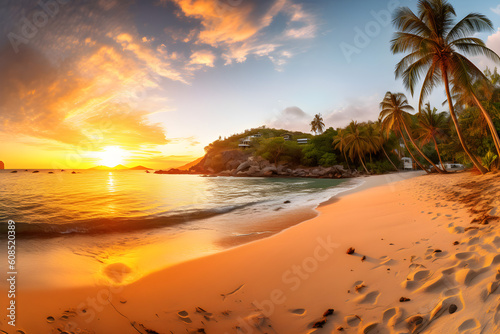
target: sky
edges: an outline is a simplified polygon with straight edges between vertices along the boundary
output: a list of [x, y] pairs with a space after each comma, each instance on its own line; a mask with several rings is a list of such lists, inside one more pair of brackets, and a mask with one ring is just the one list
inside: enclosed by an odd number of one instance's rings
[[[310, 131], [309, 123], [316, 114], [321, 112], [327, 127], [343, 127], [353, 119], [360, 121], [377, 120], [379, 103], [387, 91], [404, 92], [415, 107], [419, 95], [412, 97], [394, 76], [394, 67], [402, 55], [392, 55], [388, 46], [394, 32], [390, 16], [395, 7], [407, 6], [414, 10], [416, 1], [404, 0], [377, 1], [297, 0], [56, 0], [3, 0], [0, 6], [0, 158], [8, 168], [87, 168], [101, 164], [123, 163], [128, 166], [142, 165], [154, 168], [178, 167], [203, 155], [205, 146], [217, 139], [263, 125], [306, 132]], [[500, 1], [453, 0], [459, 19], [472, 11], [486, 14], [492, 21], [496, 30], [478, 35], [500, 55]], [[445, 96], [441, 86], [430, 97], [431, 104], [441, 110]], [[483, 58], [472, 58], [479, 67], [496, 66]]]

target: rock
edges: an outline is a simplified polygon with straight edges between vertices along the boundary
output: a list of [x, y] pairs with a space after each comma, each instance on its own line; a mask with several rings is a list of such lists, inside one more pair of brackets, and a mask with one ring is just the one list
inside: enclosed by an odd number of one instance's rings
[[224, 170], [226, 171], [223, 171], [217, 174], [220, 176], [231, 176], [232, 174], [233, 173], [229, 170]]
[[452, 303], [449, 307], [449, 313], [452, 314], [456, 312], [458, 308], [457, 305], [453, 304]]
[[366, 260], [366, 256], [363, 256], [361, 259], [362, 262]]
[[283, 204], [288, 204], [292, 202], [288, 200], [287, 200], [283, 202], [285, 203]]
[[271, 174], [276, 174], [278, 173], [277, 168], [273, 166], [268, 166], [270, 167], [266, 167], [261, 170], [261, 172], [264, 176], [264, 174], [269, 174], [267, 173], [271, 172]]
[[249, 176], [253, 176], [258, 174], [259, 172], [260, 174], [260, 167], [256, 166], [251, 166], [248, 170], [247, 172]]
[[228, 170], [237, 169], [238, 167], [242, 162], [237, 160], [231, 160], [226, 163], [226, 167]]
[[243, 171], [240, 171], [236, 173], [236, 176], [243, 177], [248, 176], [248, 173]]
[[236, 168], [236, 171], [237, 173], [243, 171], [244, 171], [250, 168], [251, 166], [250, 162], [248, 161], [246, 161], [242, 163]]
[[454, 240], [453, 245], [458, 245], [459, 243], [459, 241], [455, 241]]
[[435, 249], [434, 252], [435, 253], [439, 253], [443, 251], [439, 249]]
[[312, 327], [315, 328], [323, 328], [323, 327], [326, 323], [327, 320], [324, 318], [322, 319], [321, 320], [316, 322], [317, 323], [314, 323]]
[[406, 302], [411, 301], [411, 299], [406, 297], [401, 297], [399, 301], [400, 302]]
[[358, 292], [367, 286], [364, 284], [360, 284], [355, 286], [355, 291]]
[[323, 317], [326, 317], [333, 314], [334, 313], [334, 309], [329, 309], [325, 311], [323, 315]]
[[350, 247], [346, 252], [346, 254], [347, 254], [351, 255], [355, 253], [355, 248]]

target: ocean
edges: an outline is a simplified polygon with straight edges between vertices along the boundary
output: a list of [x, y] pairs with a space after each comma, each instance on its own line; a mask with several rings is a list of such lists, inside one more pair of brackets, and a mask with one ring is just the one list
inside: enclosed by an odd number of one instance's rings
[[264, 237], [269, 236], [315, 215], [314, 208], [321, 203], [342, 192], [359, 186], [363, 181], [359, 179], [344, 180], [332, 179], [204, 177], [196, 175], [180, 175], [158, 174], [127, 170], [109, 171], [83, 170], [42, 170], [38, 172], [19, 170], [15, 174], [8, 170], [0, 170], [0, 227], [5, 233], [8, 220], [16, 221], [16, 237], [24, 271], [37, 274], [28, 280], [35, 284], [48, 284], [55, 276], [68, 278], [64, 281], [70, 285], [102, 279], [105, 266], [114, 263], [126, 263], [133, 271], [128, 280], [135, 280], [148, 273], [166, 266], [219, 251]]

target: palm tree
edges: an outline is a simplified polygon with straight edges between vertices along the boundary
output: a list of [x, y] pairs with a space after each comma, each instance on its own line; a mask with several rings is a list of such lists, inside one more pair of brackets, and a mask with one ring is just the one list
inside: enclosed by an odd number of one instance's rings
[[[458, 104], [468, 106], [475, 105], [480, 109], [482, 117], [486, 124], [492, 137], [498, 154], [500, 155], [500, 138], [497, 131], [490, 114], [486, 110], [483, 103], [487, 105], [492, 106], [491, 100], [499, 94], [499, 88], [494, 86], [495, 77], [492, 77], [493, 81], [485, 76], [485, 80], [477, 80], [469, 87], [460, 86], [458, 85], [454, 86], [452, 90], [454, 98]], [[482, 95], [481, 102], [478, 95]], [[480, 94], [477, 94], [473, 91], [476, 91]]]
[[339, 129], [337, 135], [333, 137], [333, 141], [332, 145], [334, 145], [334, 148], [340, 150], [341, 154], [342, 152], [343, 154], [349, 170], [350, 168], [346, 154], [347, 148], [346, 150], [347, 140], [347, 135], [345, 130], [341, 129]]
[[314, 117], [313, 122], [312, 120], [310, 124], [311, 126], [311, 131], [315, 133], [316, 134], [320, 133], [319, 134], [323, 133], [323, 129], [325, 128], [325, 124], [321, 115], [322, 114], [316, 114]]
[[388, 131], [392, 130], [399, 133], [401, 136], [409, 153], [419, 166], [421, 168], [427, 171], [418, 161], [413, 155], [407, 142], [403, 130], [407, 135], [413, 145], [420, 155], [426, 159], [439, 173], [444, 172], [436, 166], [421, 150], [415, 142], [412, 136], [411, 132], [406, 123], [410, 116], [409, 111], [415, 110], [408, 103], [406, 96], [402, 93], [395, 93], [387, 92], [384, 98], [380, 104], [381, 111], [379, 117], [381, 121], [382, 127]]
[[352, 121], [346, 128], [346, 149], [349, 153], [349, 156], [353, 162], [355, 157], [358, 157], [365, 171], [369, 174], [369, 172], [363, 160], [363, 156], [371, 150], [371, 145], [366, 135], [365, 129], [356, 121]]
[[438, 114], [436, 108], [431, 109], [430, 103], [426, 103], [425, 107], [418, 115], [418, 119], [419, 127], [417, 130], [418, 138], [423, 145], [427, 144], [432, 140], [434, 144], [440, 163], [442, 169], [446, 170], [441, 157], [436, 139], [442, 139], [446, 137], [446, 130], [448, 127], [448, 118], [446, 113], [442, 112]]
[[454, 25], [454, 19], [456, 15], [454, 7], [445, 0], [418, 0], [418, 15], [414, 13], [407, 7], [402, 7], [396, 10], [393, 22], [397, 30], [394, 38], [391, 42], [391, 50], [393, 54], [402, 53], [408, 53], [397, 65], [395, 70], [396, 78], [402, 77], [405, 86], [413, 94], [417, 83], [420, 79], [421, 75], [425, 75], [421, 89], [419, 105], [419, 111], [425, 98], [441, 80], [444, 84], [451, 117], [457, 132], [458, 137], [464, 150], [469, 158], [479, 171], [484, 174], [486, 170], [468, 148], [460, 130], [450, 91], [450, 82], [455, 86], [461, 86], [469, 92], [473, 93], [471, 86], [471, 76], [478, 77], [482, 74], [475, 65], [459, 52], [472, 55], [484, 55], [494, 60], [499, 60], [498, 55], [488, 48], [481, 39], [473, 37], [474, 33], [493, 29], [492, 22], [483, 15], [475, 13], [469, 14]]
[[390, 158], [384, 147], [385, 142], [386, 144], [386, 139], [383, 134], [381, 130], [381, 124], [379, 120], [378, 122], [374, 123], [368, 124], [367, 131], [367, 135], [372, 147], [374, 151], [372, 152], [376, 152], [381, 150], [397, 172], [398, 168], [397, 167]]

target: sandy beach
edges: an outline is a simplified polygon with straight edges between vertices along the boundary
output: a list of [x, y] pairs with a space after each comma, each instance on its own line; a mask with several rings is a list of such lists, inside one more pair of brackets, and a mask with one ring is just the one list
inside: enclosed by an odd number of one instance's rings
[[[183, 263], [152, 274], [129, 285], [118, 284], [69, 289], [23, 289], [21, 274], [16, 302], [18, 316], [15, 331], [8, 326], [4, 311], [0, 327], [7, 333], [141, 333], [466, 333], [496, 333], [499, 329], [500, 291], [499, 256], [500, 238], [496, 217], [500, 184], [497, 173], [480, 176], [465, 172], [445, 175], [423, 175], [400, 181], [397, 174], [376, 177], [360, 191], [346, 194], [318, 208], [318, 216], [270, 237], [202, 258]], [[108, 266], [105, 273], [117, 283], [130, 274], [127, 267], [118, 263]], [[353, 248], [355, 253], [347, 254], [348, 248]]]

